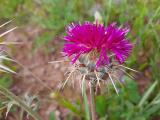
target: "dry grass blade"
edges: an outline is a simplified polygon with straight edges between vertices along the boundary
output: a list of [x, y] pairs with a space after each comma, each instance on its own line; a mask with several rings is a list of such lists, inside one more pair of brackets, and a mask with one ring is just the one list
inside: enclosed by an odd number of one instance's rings
[[59, 61], [55, 61], [47, 62], [52, 64], [56, 63], [67, 62], [71, 62], [66, 60], [65, 60], [61, 60]]
[[13, 61], [15, 61], [9, 58], [4, 55], [0, 55], [0, 60], [4, 60]]
[[97, 84], [100, 88], [100, 80], [98, 76], [98, 73], [95, 71], [94, 71], [96, 76], [97, 82]]
[[120, 70], [132, 79], [133, 79], [135, 78], [124, 70], [119, 68], [119, 70]]
[[11, 73], [2, 69], [0, 69], [0, 72]]
[[7, 118], [8, 114], [10, 111], [13, 105], [18, 105], [17, 102], [11, 100], [11, 101], [4, 103], [5, 104], [6, 104], [7, 109], [6, 113], [5, 118]]
[[84, 92], [85, 85], [84, 87], [85, 83], [84, 84], [86, 75], [83, 75], [82, 79], [82, 83], [80, 84], [82, 84], [81, 88], [82, 92], [82, 96], [83, 96], [85, 91]]
[[[0, 71], [10, 73], [15, 73], [13, 74], [17, 73], [7, 67], [1, 63], [0, 64]], [[0, 57], [0, 61], [6, 60], [10, 61], [14, 61], [11, 59], [6, 57], [5, 55], [1, 54]]]
[[23, 44], [20, 42], [1, 42], [0, 45], [4, 45], [17, 44]]
[[14, 30], [18, 28], [16, 27], [13, 28], [1, 34], [0, 35], [1, 38], [3, 36]]
[[117, 94], [118, 95], [119, 95], [118, 91], [114, 82], [110, 74], [108, 73], [110, 79], [114, 87]]
[[118, 80], [117, 76], [114, 75], [113, 78], [117, 80], [115, 81], [119, 81], [118, 82], [121, 86], [122, 88], [123, 86], [123, 85], [119, 79]]
[[0, 28], [6, 25], [11, 22], [13, 21], [11, 19], [10, 21], [3, 23], [5, 24], [0, 25]]
[[63, 82], [62, 89], [63, 89], [66, 84], [73, 73], [74, 73], [75, 69], [71, 71], [68, 76], [64, 83]]
[[121, 65], [116, 65], [122, 67], [135, 72], [140, 72], [138, 71], [125, 66]]
[[16, 72], [12, 71], [12, 70], [5, 66], [0, 64], [0, 69], [3, 71], [12, 73], [16, 74]]

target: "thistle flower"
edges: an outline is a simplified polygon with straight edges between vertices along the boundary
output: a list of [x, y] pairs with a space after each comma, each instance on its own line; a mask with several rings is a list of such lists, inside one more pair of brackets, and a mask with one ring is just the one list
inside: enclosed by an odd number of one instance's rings
[[[89, 81], [90, 94], [91, 104], [91, 110], [92, 120], [96, 120], [96, 113], [94, 95], [95, 91], [97, 94], [98, 86], [100, 89], [100, 82], [107, 84], [106, 83], [109, 78], [117, 94], [119, 92], [113, 79], [113, 78], [118, 80], [120, 82], [117, 78], [117, 72], [120, 71], [129, 75], [129, 74], [125, 72], [124, 68], [127, 69], [134, 71], [136, 71], [120, 64], [126, 61], [132, 50], [133, 46], [130, 42], [126, 37], [127, 34], [129, 30], [128, 29], [124, 29], [117, 26], [114, 23], [106, 27], [98, 22], [94, 23], [86, 22], [82, 24], [75, 24], [73, 23], [67, 27], [67, 34], [64, 38], [66, 42], [64, 45], [63, 51], [64, 55], [72, 59], [73, 67], [63, 85], [63, 88], [71, 76], [73, 76], [76, 71], [80, 73], [81, 79], [79, 79], [80, 83], [81, 83], [80, 86], [82, 90], [82, 94], [83, 94], [85, 86], [85, 80]], [[76, 77], [77, 79], [77, 74], [74, 78], [74, 81]]]
[[131, 71], [138, 72], [135, 70], [122, 65], [121, 64], [126, 61], [126, 60], [129, 56], [132, 50], [133, 46], [129, 40], [126, 36], [129, 31], [129, 29], [119, 27], [114, 23], [113, 23], [107, 27], [106, 27], [102, 24], [97, 23], [84, 22], [83, 24], [75, 23], [73, 23], [67, 27], [67, 34], [64, 38], [66, 42], [65, 42], [63, 50], [64, 55], [70, 58], [73, 64], [72, 69], [69, 73], [69, 74], [62, 87], [63, 88], [68, 81], [74, 74], [76, 72], [80, 73], [81, 78], [83, 78], [78, 81], [81, 81], [81, 88], [83, 88], [82, 85], [84, 80], [89, 80], [89, 83], [93, 83], [96, 88], [99, 86], [100, 88], [100, 82], [103, 83], [107, 84], [107, 80], [110, 79], [111, 82], [114, 87], [117, 94], [118, 94], [118, 90], [115, 83], [113, 79], [115, 79], [119, 81], [120, 82], [117, 76], [119, 72], [122, 72], [132, 78], [134, 78], [123, 69], [133, 70]]
[[66, 42], [63, 50], [64, 55], [72, 58], [72, 62], [74, 63], [83, 55], [91, 55], [92, 53], [96, 54], [93, 56], [92, 54], [92, 59], [95, 63], [96, 64], [96, 68], [107, 65], [111, 62], [110, 57], [112, 55], [116, 56], [114, 57], [119, 63], [123, 63], [127, 58], [130, 54], [133, 47], [129, 40], [126, 37], [127, 34], [129, 30], [118, 27], [114, 23], [106, 27], [104, 25], [96, 23], [95, 24], [88, 22], [86, 22], [82, 24], [76, 24], [72, 23], [72, 24], [68, 26], [67, 30], [67, 34], [64, 38]]

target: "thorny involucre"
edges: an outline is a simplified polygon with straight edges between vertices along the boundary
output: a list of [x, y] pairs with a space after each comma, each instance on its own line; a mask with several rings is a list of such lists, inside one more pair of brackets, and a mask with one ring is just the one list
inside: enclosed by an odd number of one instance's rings
[[[118, 27], [115, 23], [113, 23], [107, 27], [97, 22], [95, 24], [90, 22], [84, 22], [83, 24], [73, 23], [67, 27], [67, 34], [64, 38], [66, 42], [64, 45], [63, 52], [65, 56], [67, 56], [72, 59], [73, 60], [71, 60], [73, 64], [78, 64], [78, 62], [84, 64], [84, 66], [88, 67], [87, 64], [91, 62], [93, 63], [92, 68], [95, 71], [99, 72], [101, 71], [97, 71], [102, 68], [107, 68], [114, 62], [115, 63], [119, 65], [123, 63], [127, 59], [130, 54], [132, 50], [133, 46], [130, 42], [126, 37], [127, 34], [129, 30], [125, 28]], [[85, 64], [84, 60], [80, 60], [83, 58], [87, 59], [87, 63]], [[110, 79], [112, 80], [112, 79], [109, 74]], [[105, 70], [106, 73], [106, 69]]]

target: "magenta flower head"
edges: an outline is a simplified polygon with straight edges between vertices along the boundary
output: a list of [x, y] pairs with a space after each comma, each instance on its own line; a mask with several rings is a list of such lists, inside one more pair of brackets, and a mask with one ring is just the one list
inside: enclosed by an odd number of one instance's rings
[[110, 59], [111, 56], [114, 56], [114, 59], [118, 61], [120, 64], [124, 62], [130, 54], [132, 50], [133, 46], [130, 42], [126, 37], [127, 34], [129, 30], [127, 29], [123, 29], [119, 27], [117, 27], [114, 23], [106, 27], [103, 25], [98, 23], [94, 23], [86, 22], [82, 24], [75, 24], [73, 23], [67, 27], [67, 34], [64, 38], [66, 42], [63, 49], [63, 54], [64, 52], [65, 56], [71, 57], [73, 63], [74, 63], [83, 55], [88, 55], [94, 53], [95, 53], [93, 57], [92, 57], [96, 65], [96, 68], [110, 64], [111, 60]]

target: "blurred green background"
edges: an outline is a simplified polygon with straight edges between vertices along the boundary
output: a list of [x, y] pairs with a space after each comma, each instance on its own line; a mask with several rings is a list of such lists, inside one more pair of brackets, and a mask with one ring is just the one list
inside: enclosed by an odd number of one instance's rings
[[[103, 23], [107, 26], [109, 24], [116, 21], [118, 25], [126, 26], [130, 28], [130, 32], [128, 36], [135, 45], [134, 50], [131, 56], [127, 62], [127, 66], [128, 66], [137, 70], [141, 73], [129, 73], [136, 77], [132, 80], [126, 76], [125, 78], [126, 82], [126, 86], [121, 88], [120, 96], [117, 96], [114, 91], [110, 91], [110, 93], [97, 96], [96, 100], [97, 110], [98, 115], [101, 120], [159, 120], [160, 118], [160, 50], [160, 0], [0, 0], [0, 22], [3, 23], [7, 21], [12, 20], [16, 26], [22, 27], [35, 26], [43, 31], [40, 35], [35, 37], [33, 44], [33, 51], [41, 48], [42, 46], [47, 51], [49, 51], [45, 53], [49, 55], [54, 47], [57, 51], [60, 51], [59, 47], [56, 46], [48, 47], [48, 44], [58, 38], [60, 46], [60, 48], [64, 41], [60, 38], [65, 34], [65, 27], [72, 22], [94, 21], [94, 14], [97, 10], [100, 13], [103, 19]], [[71, 110], [73, 114], [69, 115], [66, 119], [70, 120], [81, 119], [88, 119], [78, 112], [78, 118], [77, 115], [77, 109], [83, 105], [76, 103], [77, 108], [69, 102], [62, 102], [63, 106]], [[6, 74], [2, 74], [0, 79], [0, 83], [8, 88], [12, 85], [12, 79], [11, 75]], [[51, 113], [50, 120], [54, 120], [54, 113]]]

